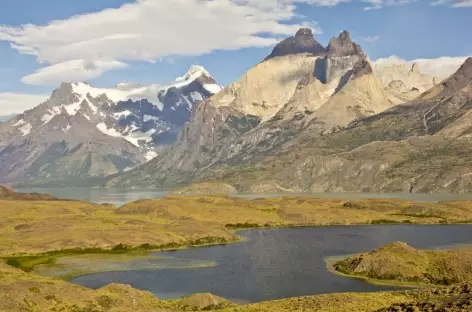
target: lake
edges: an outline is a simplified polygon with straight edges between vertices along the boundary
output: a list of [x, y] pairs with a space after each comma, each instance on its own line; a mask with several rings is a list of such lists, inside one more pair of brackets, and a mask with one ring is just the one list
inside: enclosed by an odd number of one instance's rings
[[[118, 207], [132, 201], [151, 198], [160, 198], [168, 195], [168, 189], [148, 189], [114, 188], [97, 188], [72, 187], [68, 188], [19, 188], [18, 192], [36, 192], [50, 194], [56, 197], [66, 199], [82, 200], [97, 203], [107, 203], [114, 204]], [[446, 200], [472, 200], [472, 194], [450, 194], [446, 193], [436, 194], [421, 194], [399, 193], [269, 193], [265, 194], [239, 194], [233, 196], [248, 198], [272, 197], [294, 195], [309, 196], [321, 198], [336, 198], [352, 200], [366, 198], [397, 198], [423, 202], [434, 202]]]
[[158, 252], [155, 256], [172, 257], [178, 262], [186, 261], [216, 262], [215, 266], [197, 268], [146, 270], [98, 273], [74, 278], [71, 282], [88, 287], [97, 288], [113, 283], [128, 284], [136, 288], [150, 291], [162, 299], [176, 298], [186, 295], [209, 292], [236, 302], [254, 302], [299, 296], [339, 292], [362, 292], [392, 290], [396, 287], [374, 285], [361, 280], [339, 276], [328, 271], [326, 260], [329, 257], [370, 251], [394, 241], [404, 241], [417, 248], [435, 249], [460, 244], [468, 244], [472, 242], [472, 225], [371, 225], [367, 226], [340, 226], [266, 229], [243, 231], [238, 234], [247, 238], [245, 241], [224, 246], [202, 247], [170, 252]]

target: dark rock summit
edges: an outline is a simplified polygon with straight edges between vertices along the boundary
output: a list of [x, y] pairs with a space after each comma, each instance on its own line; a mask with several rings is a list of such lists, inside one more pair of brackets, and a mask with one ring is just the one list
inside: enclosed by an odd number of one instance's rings
[[328, 57], [341, 57], [355, 55], [360, 54], [364, 54], [362, 48], [357, 44], [352, 41], [350, 37], [350, 33], [348, 31], [344, 31], [336, 38], [332, 38], [329, 43], [327, 50]]
[[353, 78], [357, 78], [362, 76], [372, 74], [373, 72], [371, 65], [369, 63], [366, 58], [361, 58], [354, 66], [352, 72], [352, 74]]
[[311, 29], [307, 28], [303, 28], [298, 30], [295, 36], [288, 38], [277, 44], [270, 55], [265, 60], [275, 57], [288, 55], [293, 54], [306, 53], [310, 53], [316, 56], [321, 56], [326, 54], [326, 50], [320, 43], [315, 40]]

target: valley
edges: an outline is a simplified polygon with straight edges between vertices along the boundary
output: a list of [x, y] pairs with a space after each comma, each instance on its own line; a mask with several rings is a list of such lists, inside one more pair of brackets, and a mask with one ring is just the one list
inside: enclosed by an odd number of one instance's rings
[[346, 29], [322, 45], [316, 38], [318, 31], [304, 26], [279, 43], [240, 77], [223, 88], [203, 66], [193, 64], [184, 75], [165, 85], [122, 82], [112, 88], [94, 87], [84, 82], [63, 82], [46, 101], [0, 123], [0, 182], [24, 189], [23, 194], [6, 185], [0, 187], [0, 311], [131, 311], [342, 311], [470, 311], [472, 292], [472, 254], [470, 250], [472, 207], [469, 196], [472, 191], [471, 125], [472, 91], [472, 57], [441, 58], [403, 61], [395, 57], [373, 60]]
[[[0, 230], [0, 299], [0, 308], [6, 311], [60, 309], [75, 311], [125, 311], [131, 308], [138, 311], [171, 311], [206, 310], [231, 311], [283, 311], [301, 309], [321, 311], [376, 311], [400, 304], [409, 305], [437, 302], [450, 302], [448, 298], [454, 294], [468, 298], [470, 292], [467, 284], [456, 284], [437, 289], [399, 290], [387, 293], [388, 287], [367, 284], [362, 281], [337, 276], [327, 272], [325, 260], [326, 255], [339, 255], [339, 250], [354, 253], [387, 243], [392, 240], [407, 240], [419, 247], [443, 246], [453, 244], [470, 244], [469, 235], [472, 210], [469, 201], [415, 202], [398, 199], [366, 199], [358, 200], [313, 198], [300, 196], [250, 199], [221, 196], [172, 196], [160, 199], [146, 199], [126, 204], [119, 208], [105, 204], [95, 204], [79, 201], [64, 201], [47, 195], [18, 193], [2, 187], [1, 211], [3, 224]], [[262, 257], [251, 265], [262, 269], [270, 259], [278, 259], [285, 263], [292, 261], [279, 256], [289, 257], [290, 251], [298, 254], [316, 252], [309, 258], [299, 258], [301, 269], [294, 273], [292, 264], [284, 268], [296, 275], [306, 275], [309, 267], [316, 267], [308, 285], [301, 277], [295, 279], [285, 296], [309, 296], [269, 301], [283, 297], [281, 288], [271, 295], [269, 284], [250, 293], [261, 296], [248, 298], [237, 287], [224, 292], [225, 279], [209, 289], [190, 287], [216, 276], [211, 270], [222, 270], [236, 259], [242, 264], [253, 256]], [[115, 283], [132, 283], [119, 277], [122, 269], [125, 277], [142, 272], [148, 278], [154, 274], [185, 274], [189, 293], [179, 284], [156, 284], [176, 287], [185, 294], [182, 299], [168, 299], [155, 288], [151, 293]], [[40, 276], [36, 274], [53, 274], [56, 265], [58, 270], [66, 273], [62, 279], [80, 275], [72, 282], [92, 286], [95, 290], [81, 287], [53, 277]], [[236, 305], [212, 294], [191, 295], [196, 292], [209, 292], [210, 289], [231, 299], [244, 298], [260, 303]], [[315, 295], [326, 292], [316, 280], [322, 276], [335, 293], [345, 289], [348, 293]], [[94, 264], [102, 262], [102, 271], [115, 266], [115, 272], [103, 273], [86, 268], [100, 268]], [[242, 235], [252, 238], [226, 247], [228, 243], [239, 241]], [[349, 293], [361, 286], [367, 293]], [[220, 247], [182, 249], [216, 244]], [[298, 252], [293, 249], [292, 238], [297, 240]], [[467, 275], [460, 273], [461, 282], [468, 282]], [[468, 259], [468, 253], [461, 253], [460, 259]], [[467, 265], [461, 267], [462, 272], [470, 272]], [[110, 285], [106, 273], [114, 277]], [[165, 259], [173, 259], [171, 268]], [[280, 269], [271, 273], [279, 277]], [[337, 284], [344, 280], [344, 289]], [[246, 232], [237, 232], [248, 228], [254, 229]], [[262, 253], [261, 246], [269, 249]], [[274, 252], [278, 255], [274, 258], [270, 254]], [[246, 278], [254, 275], [239, 275]], [[95, 276], [101, 285], [96, 285]], [[208, 251], [212, 257], [204, 256]]]

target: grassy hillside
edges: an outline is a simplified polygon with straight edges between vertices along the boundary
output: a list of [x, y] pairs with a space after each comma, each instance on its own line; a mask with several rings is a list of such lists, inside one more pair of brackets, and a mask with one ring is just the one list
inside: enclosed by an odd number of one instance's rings
[[361, 276], [375, 279], [425, 283], [429, 284], [448, 285], [472, 281], [472, 248], [459, 249], [448, 251], [424, 250], [418, 250], [401, 242], [395, 242], [391, 244], [380, 248], [369, 253], [349, 258], [335, 264], [335, 269], [345, 274], [356, 276]]
[[463, 201], [432, 203], [418, 203], [410, 201], [394, 199], [375, 199], [355, 200], [321, 199], [306, 197], [288, 197], [257, 199], [252, 200], [223, 196], [196, 196], [192, 197], [171, 197], [159, 199], [142, 200], [128, 204], [118, 209], [110, 205], [102, 205], [76, 201], [32, 201], [6, 200], [1, 202], [0, 215], [0, 255], [36, 254], [46, 252], [66, 250], [72, 252], [82, 249], [110, 249], [121, 250], [133, 247], [144, 249], [175, 248], [187, 245], [198, 245], [210, 243], [223, 243], [236, 240], [235, 229], [253, 227], [359, 224], [404, 223], [467, 223], [472, 221], [472, 204], [468, 201]]

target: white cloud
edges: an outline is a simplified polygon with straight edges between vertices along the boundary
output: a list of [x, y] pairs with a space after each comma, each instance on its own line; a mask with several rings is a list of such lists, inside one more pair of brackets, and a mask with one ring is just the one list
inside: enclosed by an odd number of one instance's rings
[[[363, 2], [371, 4], [363, 9], [367, 11], [370, 10], [375, 10], [380, 9], [386, 6], [394, 6], [405, 5], [416, 1], [418, 0], [362, 0]], [[441, 1], [443, 0], [438, 0]]]
[[352, 1], [350, 0], [307, 0], [306, 2], [309, 4], [316, 5], [314, 6], [329, 7], [333, 7], [341, 3], [344, 3]]
[[369, 36], [365, 37], [359, 38], [363, 41], [371, 43], [372, 42], [378, 41], [380, 39], [379, 36]]
[[22, 78], [23, 83], [35, 85], [55, 85], [62, 82], [87, 81], [87, 80], [101, 76], [105, 72], [111, 70], [123, 68], [127, 66], [127, 64], [119, 61], [100, 61], [73, 60], [56, 64], [42, 68], [29, 75]]
[[452, 5], [452, 7], [456, 8], [467, 7], [472, 7], [472, 0], [467, 0], [459, 2], [458, 2]]
[[449, 5], [454, 8], [472, 7], [472, 0], [454, 1], [456, 0], [438, 0], [430, 3], [432, 6]]
[[0, 115], [6, 115], [19, 114], [38, 105], [43, 102], [47, 100], [48, 96], [46, 95], [36, 95], [17, 93], [0, 93]]
[[419, 65], [419, 70], [423, 73], [435, 76], [442, 78], [445, 78], [456, 72], [459, 67], [464, 63], [468, 56], [454, 57], [443, 57], [432, 59], [417, 59], [408, 61], [401, 58], [397, 56], [392, 56], [390, 57], [377, 59], [374, 63], [378, 68], [382, 68], [388, 66], [396, 64], [406, 64], [411, 66], [415, 63]]
[[[175, 56], [200, 55], [221, 49], [231, 50], [249, 47], [263, 47], [275, 44], [277, 36], [293, 35], [304, 23], [290, 23], [296, 16], [295, 9], [297, 3], [305, 3], [318, 6], [333, 6], [350, 0], [149, 0], [138, 0], [134, 3], [126, 4], [116, 9], [108, 9], [98, 12], [74, 16], [64, 20], [53, 21], [46, 25], [0, 26], [0, 40], [11, 42], [11, 47], [22, 54], [35, 56], [39, 62], [51, 65], [23, 78], [24, 83], [51, 84], [66, 76], [70, 80], [80, 80], [97, 77], [107, 70], [123, 67], [124, 62], [135, 60], [154, 61]], [[86, 64], [94, 64], [93, 69], [87, 68]]]

